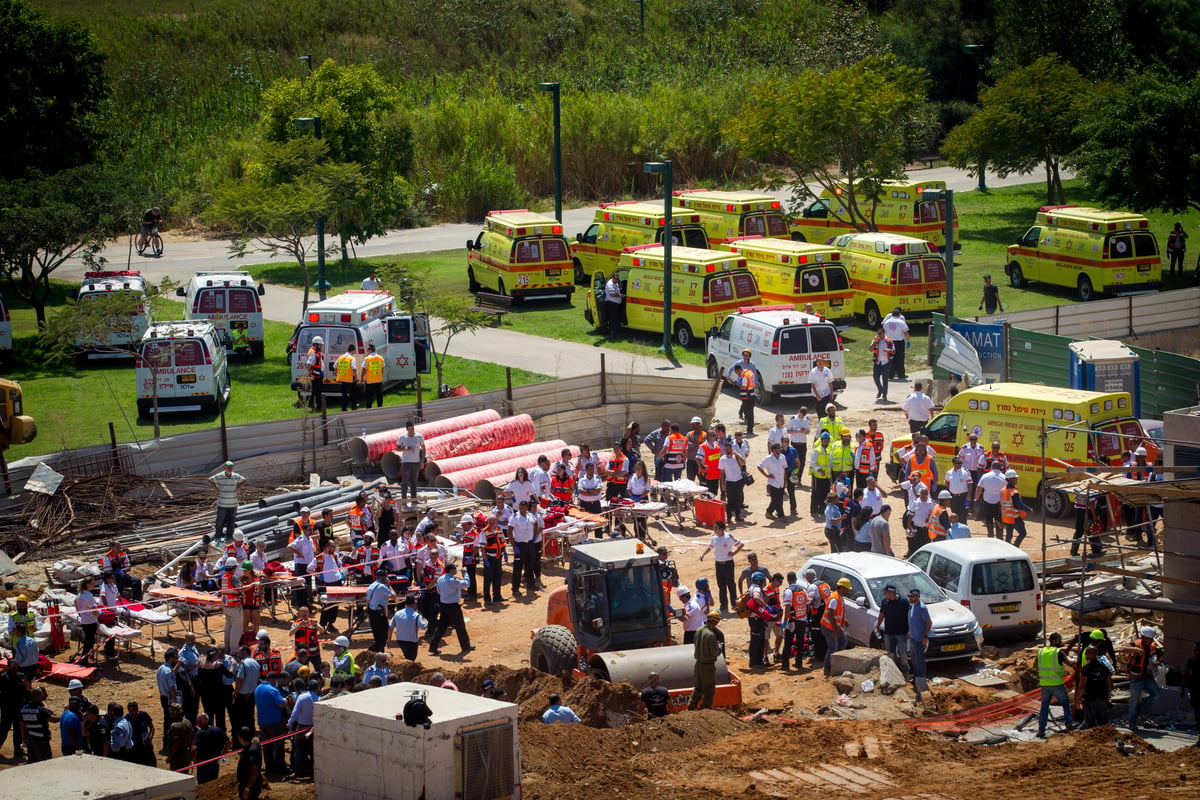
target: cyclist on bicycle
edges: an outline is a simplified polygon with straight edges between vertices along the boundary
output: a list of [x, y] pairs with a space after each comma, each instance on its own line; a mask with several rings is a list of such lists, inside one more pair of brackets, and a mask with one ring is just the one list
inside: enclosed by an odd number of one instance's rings
[[157, 229], [161, 223], [162, 216], [160, 208], [156, 206], [146, 210], [143, 214], [141, 222], [140, 235], [138, 246], [139, 252], [146, 247], [150, 236], [158, 231]]

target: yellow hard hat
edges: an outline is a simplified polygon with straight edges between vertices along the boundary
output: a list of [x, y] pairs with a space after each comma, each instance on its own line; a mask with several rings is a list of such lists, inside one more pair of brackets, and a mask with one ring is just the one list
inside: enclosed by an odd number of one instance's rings
[[837, 582], [837, 587], [847, 589], [852, 589], [852, 585], [850, 580], [845, 577], [841, 577]]
[[850, 436], [852, 432], [850, 428], [846, 427], [842, 427], [840, 431], [840, 436]]
[[16, 602], [30, 602], [27, 596], [23, 594], [16, 596]]

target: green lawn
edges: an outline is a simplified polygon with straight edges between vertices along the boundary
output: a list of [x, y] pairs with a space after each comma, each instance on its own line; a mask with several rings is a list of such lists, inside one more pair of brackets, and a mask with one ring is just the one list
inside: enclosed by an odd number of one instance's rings
[[[33, 310], [16, 302], [10, 307], [14, 330], [14, 349], [18, 357], [10, 376], [21, 382], [26, 413], [34, 417], [39, 429], [38, 437], [29, 445], [14, 447], [5, 454], [10, 460], [63, 449], [109, 442], [108, 422], [113, 422], [119, 442], [152, 439], [152, 423], [137, 418], [133, 360], [98, 362], [78, 370], [71, 361], [50, 361], [37, 345]], [[286, 418], [303, 413], [294, 405], [295, 395], [290, 389], [290, 372], [283, 356], [293, 325], [268, 321], [265, 328], [267, 358], [261, 362], [231, 363], [232, 395], [226, 411], [227, 424], [235, 425]], [[464, 384], [474, 393], [504, 388], [506, 380], [503, 366], [450, 356], [447, 360], [445, 375], [447, 382]], [[211, 428], [216, 424], [216, 416], [196, 413], [173, 413], [160, 415], [163, 436]], [[182, 303], [163, 300], [156, 315], [160, 321], [182, 317]], [[415, 390], [394, 389], [384, 397], [388, 405], [416, 402]], [[544, 375], [513, 369], [513, 385], [522, 385], [548, 379]], [[422, 381], [426, 400], [437, 398], [436, 378], [431, 374]], [[71, 287], [56, 283], [55, 303], [61, 302]]]

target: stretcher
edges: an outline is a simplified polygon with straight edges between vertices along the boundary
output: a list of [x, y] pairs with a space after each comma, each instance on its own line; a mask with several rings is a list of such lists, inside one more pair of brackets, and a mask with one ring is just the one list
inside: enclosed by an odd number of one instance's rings
[[[39, 679], [69, 682], [70, 680], [77, 679], [86, 683], [93, 678], [96, 668], [67, 663], [50, 661], [50, 668], [48, 672], [39, 669]], [[8, 659], [0, 656], [0, 671], [7, 668]], [[41, 663], [45, 663], [44, 656]]]
[[[322, 592], [322, 601], [327, 605], [346, 605], [348, 612], [348, 620], [349, 626], [347, 635], [351, 636], [359, 631], [367, 621], [366, 596], [368, 585], [345, 585], [343, 586], [324, 586]], [[406, 592], [397, 589], [397, 598], [403, 599], [405, 593], [419, 594], [419, 590], [410, 587]]]
[[654, 499], [667, 505], [667, 510], [664, 515], [675, 515], [680, 526], [684, 525], [684, 517], [692, 515], [694, 499], [707, 492], [706, 487], [686, 479], [680, 479], [675, 481], [657, 483], [650, 492]]
[[148, 587], [146, 592], [150, 597], [165, 602], [182, 618], [186, 620], [186, 627], [189, 632], [195, 632], [192, 623], [193, 617], [198, 617], [202, 621], [206, 635], [211, 639], [213, 638], [209, 628], [208, 616], [215, 613], [220, 613], [222, 609], [220, 598], [215, 594], [174, 587]]

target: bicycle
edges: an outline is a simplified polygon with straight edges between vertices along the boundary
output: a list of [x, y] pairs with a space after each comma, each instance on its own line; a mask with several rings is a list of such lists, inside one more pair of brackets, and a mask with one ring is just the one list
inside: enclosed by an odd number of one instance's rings
[[164, 249], [163, 241], [158, 231], [157, 227], [153, 227], [148, 235], [144, 238], [138, 235], [135, 244], [136, 251], [139, 256], [144, 255], [148, 247], [154, 257], [161, 257]]

